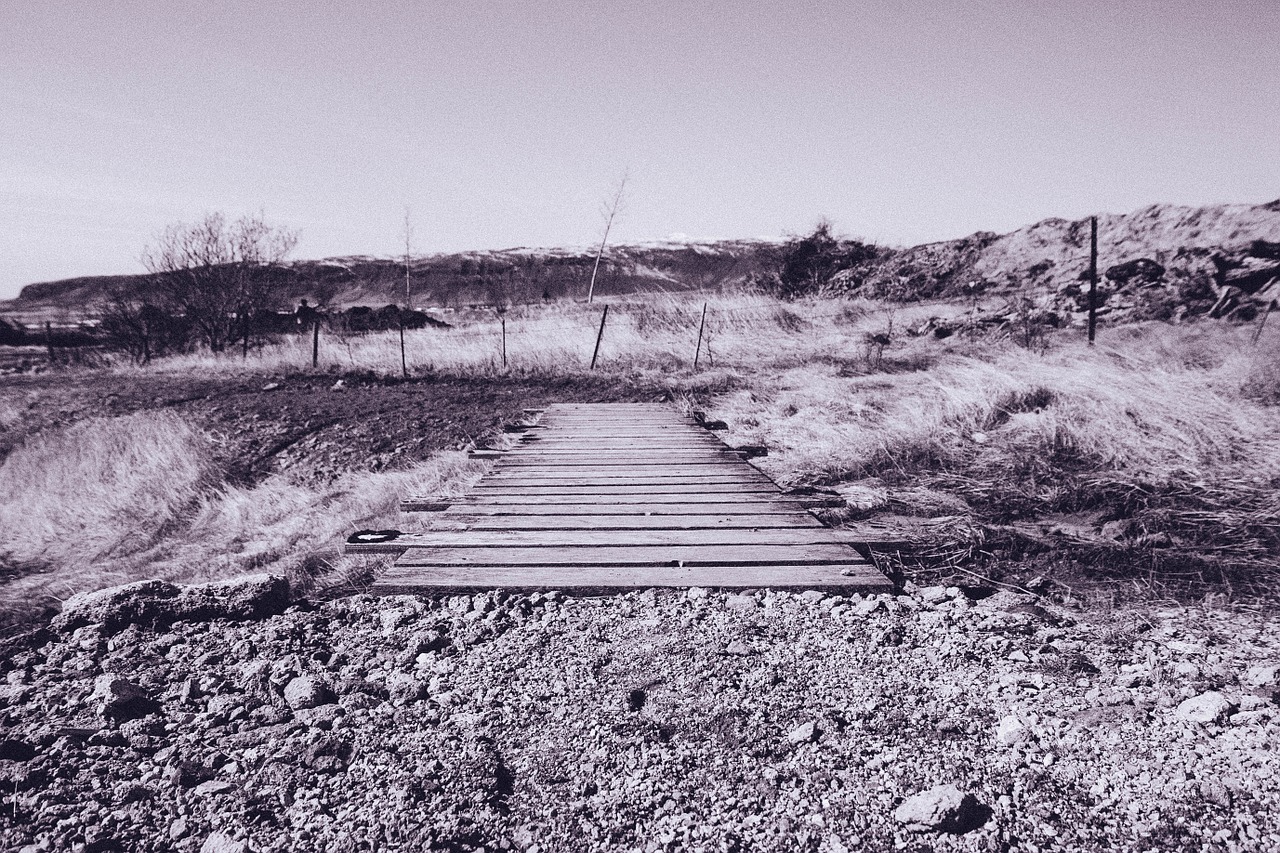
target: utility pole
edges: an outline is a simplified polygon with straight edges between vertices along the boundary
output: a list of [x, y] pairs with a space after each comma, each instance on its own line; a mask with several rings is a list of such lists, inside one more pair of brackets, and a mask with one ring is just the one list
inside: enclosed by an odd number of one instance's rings
[[1091, 222], [1090, 258], [1089, 275], [1090, 286], [1089, 291], [1088, 314], [1088, 342], [1091, 347], [1095, 343], [1096, 331], [1097, 287], [1097, 216], [1092, 216]]

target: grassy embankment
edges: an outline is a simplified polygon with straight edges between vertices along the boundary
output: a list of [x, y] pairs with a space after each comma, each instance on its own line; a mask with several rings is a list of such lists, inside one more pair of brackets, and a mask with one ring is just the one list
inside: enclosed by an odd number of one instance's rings
[[[971, 307], [955, 305], [888, 306], [856, 301], [779, 302], [757, 295], [711, 297], [700, 372], [690, 371], [702, 298], [660, 296], [612, 302], [599, 367], [703, 406], [733, 424], [730, 441], [766, 444], [771, 454], [759, 463], [783, 484], [840, 486], [855, 504], [843, 519], [882, 512], [930, 518], [937, 544], [910, 568], [1000, 574], [1010, 560], [1067, 574], [1112, 575], [1159, 593], [1172, 583], [1268, 591], [1280, 553], [1280, 334], [1273, 329], [1252, 345], [1251, 330], [1210, 323], [1180, 327], [1153, 323], [1105, 330], [1092, 351], [1076, 330], [1049, 333], [1045, 352], [1029, 351], [1000, 333], [912, 336], [931, 315], [962, 317]], [[144, 576], [196, 579], [264, 569], [343, 578], [359, 564], [336, 557], [338, 537], [355, 526], [414, 526], [395, 516], [396, 500], [408, 492], [461, 492], [482, 469], [454, 451], [405, 471], [351, 473], [330, 484], [306, 484], [283, 471], [247, 488], [229, 485], [210, 463], [212, 438], [175, 415], [137, 414], [89, 422], [27, 440], [0, 465], [0, 556], [10, 578], [0, 589], [9, 617], [78, 591]], [[407, 333], [408, 361], [413, 374], [568, 376], [587, 372], [601, 307], [563, 304], [512, 311], [506, 316], [508, 367], [502, 368], [500, 324], [493, 314], [461, 317], [456, 328]], [[290, 339], [249, 355], [181, 356], [143, 368], [115, 366], [117, 372], [285, 374], [310, 370], [310, 339]], [[397, 333], [342, 337], [322, 332], [321, 371], [400, 373]], [[0, 402], [0, 427], [16, 419]]]

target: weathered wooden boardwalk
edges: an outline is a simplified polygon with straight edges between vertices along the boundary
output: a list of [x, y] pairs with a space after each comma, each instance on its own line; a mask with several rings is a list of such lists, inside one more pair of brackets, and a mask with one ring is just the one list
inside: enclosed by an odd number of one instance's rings
[[[799, 500], [783, 495], [775, 483], [707, 431], [668, 406], [652, 404], [562, 404], [549, 407], [517, 448], [504, 454], [467, 497], [437, 514], [428, 532], [403, 535], [377, 550], [401, 552], [393, 567], [375, 582], [374, 592], [386, 593], [504, 588], [603, 590], [662, 587], [889, 589], [889, 581], [837, 532], [824, 527]], [[428, 501], [410, 499], [405, 509], [441, 508]]]

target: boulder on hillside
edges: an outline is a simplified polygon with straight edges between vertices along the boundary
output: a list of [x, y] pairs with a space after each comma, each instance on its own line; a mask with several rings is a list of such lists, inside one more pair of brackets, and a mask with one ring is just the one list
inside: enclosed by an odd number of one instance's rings
[[1165, 273], [1165, 268], [1154, 260], [1147, 258], [1138, 258], [1109, 267], [1105, 272], [1105, 276], [1108, 280], [1113, 281], [1122, 286], [1131, 283], [1136, 285], [1153, 284], [1163, 280]]
[[1245, 293], [1254, 294], [1280, 278], [1280, 261], [1265, 258], [1245, 257], [1222, 273], [1222, 283], [1227, 286], [1236, 288]]
[[177, 621], [209, 621], [215, 619], [248, 620], [263, 618], [283, 612], [289, 603], [289, 584], [285, 578], [271, 575], [255, 575], [240, 578], [184, 587], [160, 580], [145, 580], [73, 596], [64, 603], [62, 611], [51, 621], [51, 628], [61, 632], [69, 632], [86, 625], [98, 625], [106, 634], [114, 634], [131, 625], [149, 628], [167, 625]]
[[1265, 258], [1280, 261], [1280, 242], [1271, 242], [1266, 240], [1258, 239], [1251, 244], [1247, 254], [1256, 258]]

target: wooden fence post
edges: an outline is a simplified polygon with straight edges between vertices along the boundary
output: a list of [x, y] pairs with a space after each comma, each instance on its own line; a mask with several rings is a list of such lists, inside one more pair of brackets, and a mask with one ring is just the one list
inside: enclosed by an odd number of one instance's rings
[[45, 338], [49, 361], [52, 365], [56, 360], [50, 321], [45, 321]]
[[405, 341], [405, 334], [403, 314], [400, 314], [399, 331], [400, 350], [402, 366], [402, 378], [407, 378], [407, 363]]
[[1269, 317], [1276, 305], [1276, 299], [1269, 302], [1260, 322], [1253, 335], [1251, 341], [1251, 345], [1256, 345], [1261, 335]]
[[312, 369], [318, 368], [319, 331], [320, 322], [318, 315], [313, 322], [313, 326]]
[[693, 361], [693, 368], [695, 371], [698, 369], [701, 346], [705, 326], [705, 322], [707, 310], [707, 303], [704, 302], [698, 334], [697, 343], [695, 351], [695, 357]]
[[507, 354], [507, 342], [505, 322], [505, 317], [500, 317], [502, 342], [502, 364], [504, 369], [506, 369], [508, 365]]
[[591, 371], [595, 369], [598, 355], [602, 339], [609, 306], [605, 304], [590, 366]]
[[1095, 343], [1096, 331], [1097, 287], [1097, 217], [1093, 216], [1091, 220], [1091, 232], [1089, 278], [1090, 282], [1088, 309], [1088, 342], [1091, 347]]

